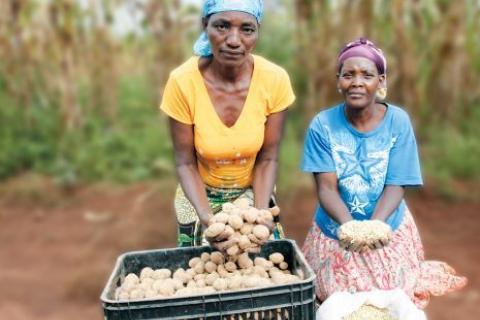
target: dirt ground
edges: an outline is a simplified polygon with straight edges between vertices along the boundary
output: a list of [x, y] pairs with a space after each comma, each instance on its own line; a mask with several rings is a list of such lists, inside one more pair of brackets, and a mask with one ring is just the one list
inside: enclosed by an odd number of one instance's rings
[[[26, 176], [0, 185], [0, 297], [0, 319], [27, 320], [35, 319], [66, 320], [102, 319], [102, 309], [99, 297], [118, 255], [126, 251], [170, 247], [175, 245], [175, 225], [172, 209], [174, 182], [148, 183], [119, 187], [104, 185], [83, 186], [72, 189], [59, 189], [52, 181], [42, 178]], [[448, 203], [423, 192], [409, 195], [408, 202], [416, 218], [426, 248], [427, 258], [449, 262], [458, 272], [469, 277], [469, 285], [460, 292], [441, 297], [434, 297], [426, 310], [430, 320], [461, 320], [480, 319], [480, 248], [478, 244], [480, 237], [480, 202], [466, 202]], [[316, 198], [309, 188], [304, 187], [278, 200], [282, 208], [282, 220], [288, 236], [301, 244], [310, 225]]]

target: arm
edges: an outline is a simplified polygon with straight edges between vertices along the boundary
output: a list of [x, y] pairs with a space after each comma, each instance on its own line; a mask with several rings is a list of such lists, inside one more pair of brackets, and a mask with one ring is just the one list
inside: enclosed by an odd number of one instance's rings
[[395, 185], [386, 185], [378, 201], [373, 214], [372, 213], [371, 221], [376, 219], [380, 220], [384, 222], [399, 205], [404, 196], [404, 187]]
[[269, 201], [272, 194], [276, 179], [276, 175], [278, 166], [278, 161], [279, 145], [283, 134], [283, 130], [287, 112], [287, 109], [280, 112], [271, 114], [267, 119], [265, 130], [264, 141], [261, 149], [257, 156], [254, 169], [253, 183], [254, 201], [254, 207], [262, 209], [267, 209], [269, 205]]
[[198, 215], [200, 220], [204, 227], [208, 226], [208, 221], [212, 214], [212, 213], [205, 190], [205, 186], [199, 175], [196, 154], [195, 155], [193, 125], [184, 124], [172, 118], [169, 118], [170, 132], [173, 143], [176, 166], [176, 171], [182, 188], [187, 198], [193, 205]]
[[325, 173], [314, 173], [314, 177], [316, 185], [318, 199], [320, 204], [324, 210], [328, 213], [330, 217], [340, 224], [353, 220], [353, 219], [347, 207], [341, 198], [338, 189], [338, 180], [335, 172], [327, 172]]

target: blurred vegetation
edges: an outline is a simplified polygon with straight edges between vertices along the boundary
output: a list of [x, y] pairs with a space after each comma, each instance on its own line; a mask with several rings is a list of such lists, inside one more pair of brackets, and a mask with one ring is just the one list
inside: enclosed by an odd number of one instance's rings
[[[107, 180], [125, 183], [141, 180], [170, 176], [174, 173], [171, 146], [164, 117], [158, 111], [159, 101], [168, 72], [191, 55], [191, 48], [200, 28], [199, 8], [176, 0], [102, 0], [6, 0], [0, 2], [0, 180], [29, 171], [54, 176], [61, 185], [73, 185], [80, 182]], [[480, 3], [475, 0], [449, 1], [421, 0], [363, 1], [333, 0], [265, 0], [267, 10], [256, 52], [283, 66], [288, 70], [295, 86], [297, 102], [291, 112], [283, 145], [279, 187], [285, 190], [302, 177], [298, 169], [301, 156], [304, 130], [316, 112], [339, 101], [335, 88], [335, 61], [338, 50], [345, 43], [359, 36], [367, 36], [384, 48], [388, 61], [388, 101], [405, 107], [413, 119], [421, 149], [424, 174], [442, 194], [455, 196], [460, 182], [474, 187], [480, 185], [480, 139], [480, 42], [477, 37], [480, 26]], [[136, 28], [129, 32], [114, 31], [124, 21], [119, 16], [120, 11], [138, 22]]]

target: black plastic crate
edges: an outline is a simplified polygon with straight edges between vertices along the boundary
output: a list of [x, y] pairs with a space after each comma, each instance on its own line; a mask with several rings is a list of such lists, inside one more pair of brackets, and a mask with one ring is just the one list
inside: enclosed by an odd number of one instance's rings
[[230, 320], [251, 319], [275, 320], [280, 319], [297, 319], [306, 320], [315, 318], [314, 309], [315, 294], [314, 285], [314, 275], [297, 245], [291, 240], [278, 240], [269, 242], [263, 246], [260, 254], [255, 256], [265, 257], [274, 252], [281, 252], [293, 273], [303, 273], [304, 280], [290, 284], [248, 289], [187, 297], [180, 297], [158, 300], [148, 300], [121, 302], [114, 300], [114, 294], [115, 290], [127, 274], [132, 272], [138, 274], [144, 267], [177, 269], [181, 267], [188, 268], [188, 261], [195, 256], [200, 256], [202, 252], [209, 252], [213, 251], [210, 246], [141, 251], [125, 253], [118, 258], [115, 267], [101, 296], [105, 320], [176, 319], [226, 319]]

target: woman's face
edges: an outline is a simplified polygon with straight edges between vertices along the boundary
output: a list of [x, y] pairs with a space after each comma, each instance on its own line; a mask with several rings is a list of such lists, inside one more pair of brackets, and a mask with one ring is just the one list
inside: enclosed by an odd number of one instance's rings
[[258, 32], [259, 26], [255, 17], [247, 13], [234, 11], [228, 11], [211, 15], [205, 23], [205, 30], [208, 36], [211, 46], [214, 58], [223, 65], [233, 67], [242, 65], [247, 59], [249, 55], [255, 47], [258, 37]]
[[368, 59], [360, 57], [352, 57], [345, 60], [338, 76], [337, 85], [345, 99], [345, 102], [349, 107], [361, 109], [374, 104], [377, 90], [385, 85], [385, 75], [379, 75], [375, 63]]

